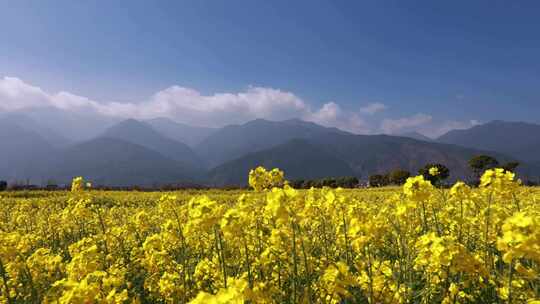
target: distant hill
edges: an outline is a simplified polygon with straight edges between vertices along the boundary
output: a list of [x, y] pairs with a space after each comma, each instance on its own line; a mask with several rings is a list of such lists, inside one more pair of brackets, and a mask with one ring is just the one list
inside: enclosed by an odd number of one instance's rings
[[242, 125], [233, 125], [227, 126], [217, 131], [212, 134], [198, 145], [195, 150], [202, 159], [205, 160], [209, 167], [214, 167], [247, 154], [267, 149], [287, 142], [293, 139], [309, 139], [324, 134], [349, 134], [336, 128], [328, 128], [309, 122], [296, 119], [278, 122], [258, 119], [246, 123]]
[[260, 165], [269, 168], [280, 168], [284, 170], [286, 175], [286, 179], [292, 180], [301, 179], [315, 179], [329, 177], [354, 176], [354, 172], [345, 161], [341, 160], [304, 140], [300, 139], [295, 139], [288, 142], [263, 151], [250, 153], [242, 157], [219, 166], [209, 172], [209, 178], [212, 185], [222, 186], [229, 185], [246, 185], [248, 181], [248, 174], [250, 170]]
[[[408, 170], [414, 174], [427, 163], [442, 163], [451, 169], [451, 175], [452, 179], [463, 178], [469, 176], [468, 159], [482, 152], [478, 150], [451, 145], [422, 141], [401, 137], [382, 135], [341, 135], [337, 136], [325, 136], [315, 139], [316, 143], [327, 151], [348, 162], [353, 170], [360, 176], [365, 177], [372, 174], [386, 172], [398, 168]], [[508, 158], [497, 154], [501, 160]]]
[[406, 133], [394, 134], [394, 136], [406, 137], [418, 140], [431, 142], [435, 140], [422, 134], [418, 132], [404, 132]]
[[[452, 131], [439, 139], [452, 144], [414, 139], [401, 136], [375, 135], [356, 135], [334, 128], [328, 128], [296, 119], [278, 122], [259, 119], [240, 125], [229, 126], [214, 131], [195, 148], [195, 152], [187, 145], [162, 134], [148, 123], [130, 119], [111, 125], [93, 139], [66, 145], [64, 136], [33, 118], [19, 113], [0, 117], [0, 178], [12, 181], [27, 181], [42, 184], [49, 180], [65, 183], [75, 176], [83, 176], [99, 184], [120, 186], [137, 185], [149, 186], [166, 184], [205, 183], [212, 185], [246, 185], [249, 170], [257, 166], [278, 167], [285, 171], [288, 179], [315, 179], [327, 177], [355, 176], [365, 180], [370, 175], [398, 169], [407, 170], [414, 174], [427, 163], [443, 163], [451, 169], [451, 180], [469, 177], [468, 159], [479, 154], [489, 154], [503, 162], [516, 159], [525, 160], [519, 168], [520, 177], [537, 181], [540, 174], [540, 143], [537, 139], [540, 133], [540, 126], [534, 124], [495, 122], [465, 130]], [[215, 167], [207, 174], [200, 159], [204, 159], [205, 163]]]
[[17, 126], [21, 128], [34, 133], [38, 135], [43, 139], [53, 146], [60, 147], [67, 146], [71, 141], [67, 138], [50, 128], [40, 123], [26, 115], [22, 113], [13, 112], [11, 113], [5, 113], [0, 116], [0, 120], [5, 124], [9, 124], [13, 126]]
[[[304, 140], [295, 140], [264, 150], [247, 155], [221, 165], [210, 171], [211, 181], [218, 185], [229, 184], [246, 184], [246, 171], [259, 165], [264, 165], [270, 167], [277, 166], [287, 173], [291, 172], [290, 179], [347, 176], [355, 176], [365, 179], [371, 174], [384, 173], [397, 169], [404, 169], [416, 174], [420, 168], [429, 163], [443, 163], [451, 169], [451, 180], [468, 178], [470, 174], [467, 161], [473, 156], [483, 152], [477, 150], [451, 145], [420, 141], [403, 137], [380, 135], [325, 134]], [[496, 154], [503, 161], [509, 158]]]
[[193, 167], [201, 167], [202, 163], [200, 160], [190, 147], [185, 144], [166, 137], [154, 130], [149, 124], [132, 119], [128, 119], [117, 124], [107, 129], [100, 137], [121, 139], [128, 142], [140, 145], [158, 152], [164, 156], [173, 160], [179, 161]]
[[62, 183], [69, 182], [73, 177], [82, 176], [98, 185], [121, 186], [128, 186], [132, 185], [147, 186], [159, 185], [171, 183], [180, 183], [201, 181], [201, 172], [195, 170], [191, 167], [168, 158], [155, 151], [142, 146], [118, 139], [110, 138], [98, 138], [89, 141], [74, 145], [60, 152], [55, 159], [49, 164], [46, 177]]
[[493, 121], [482, 125], [475, 126], [469, 129], [463, 130], [454, 130], [447, 133], [438, 138], [439, 142], [447, 143], [484, 150], [493, 151], [506, 154], [518, 159], [528, 162], [540, 162], [540, 125], [520, 122]]
[[[151, 127], [139, 122], [129, 120], [112, 127], [99, 137], [95, 139], [65, 146], [55, 147], [42, 136], [36, 132], [28, 130], [27, 124], [23, 127], [19, 126], [23, 121], [28, 122], [32, 120], [14, 119], [18, 116], [10, 116], [10, 119], [0, 120], [0, 142], [5, 143], [0, 150], [0, 180], [27, 182], [44, 185], [48, 180], [58, 183], [69, 183], [74, 176], [82, 176], [99, 184], [114, 186], [124, 186], [135, 185], [148, 186], [168, 184], [203, 183], [204, 170], [197, 167], [200, 163], [190, 148], [183, 144], [167, 138], [154, 131]], [[40, 133], [46, 132], [45, 127]]]
[[168, 118], [157, 118], [144, 121], [153, 127], [157, 131], [171, 139], [184, 143], [192, 147], [196, 146], [200, 143], [210, 135], [217, 130], [215, 128], [197, 127], [184, 124], [176, 122]]
[[120, 121], [118, 118], [102, 115], [93, 111], [77, 112], [69, 111], [51, 107], [39, 108], [22, 110], [14, 113], [23, 114], [46, 128], [51, 130], [72, 142], [78, 142], [94, 138], [111, 126]]
[[19, 125], [0, 120], [0, 179], [12, 181], [15, 180], [27, 180], [34, 181], [36, 177], [36, 169], [42, 163], [48, 161], [50, 156], [55, 154], [55, 148], [38, 134], [21, 127]]

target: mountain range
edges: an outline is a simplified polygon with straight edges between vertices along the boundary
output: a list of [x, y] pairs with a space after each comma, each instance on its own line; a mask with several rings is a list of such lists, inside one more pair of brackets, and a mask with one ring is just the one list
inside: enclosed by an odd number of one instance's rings
[[[441, 163], [451, 168], [452, 179], [467, 178], [470, 173], [467, 161], [475, 155], [488, 153], [503, 161], [512, 159], [499, 154], [452, 145], [414, 140], [409, 138], [384, 135], [363, 135], [328, 133], [299, 141], [293, 140], [266, 150], [246, 155], [217, 167], [210, 172], [213, 181], [218, 185], [222, 185], [237, 182], [242, 177], [245, 184], [247, 176], [240, 176], [240, 172], [235, 172], [233, 168], [240, 168], [253, 167], [253, 164], [262, 164], [268, 167], [275, 167], [286, 168], [285, 173], [291, 166], [284, 165], [284, 160], [291, 161], [299, 168], [307, 172], [313, 167], [342, 167], [345, 163], [348, 169], [341, 169], [339, 174], [329, 170], [317, 171], [317, 174], [310, 174], [292, 171], [291, 179], [300, 178], [315, 178], [349, 176], [365, 177], [377, 173], [384, 173], [397, 169], [401, 169], [416, 172], [428, 163]], [[291, 154], [291, 146], [295, 147], [297, 153]], [[311, 159], [313, 155], [319, 156], [319, 161]], [[331, 157], [323, 161], [321, 156]], [[222, 176], [228, 176], [231, 180], [226, 180]]]
[[[225, 186], [246, 184], [249, 170], [259, 165], [283, 168], [288, 179], [314, 179], [328, 177], [353, 176], [366, 179], [369, 175], [399, 169], [415, 172], [427, 163], [443, 163], [451, 169], [451, 179], [467, 178], [470, 174], [467, 161], [477, 154], [493, 155], [502, 162], [516, 160], [522, 162], [520, 172], [529, 177], [540, 176], [540, 125], [533, 124], [496, 121], [464, 130], [453, 130], [436, 139], [424, 138], [422, 134], [378, 135], [358, 135], [300, 120], [272, 121], [258, 119], [239, 125], [232, 125], [217, 129], [185, 125], [166, 118], [144, 120], [103, 118], [98, 119], [81, 116], [63, 117], [59, 111], [46, 110], [48, 119], [36, 119], [36, 113], [11, 113], [0, 115], [0, 178], [12, 181], [26, 181], [38, 184], [53, 183], [66, 184], [75, 176], [83, 176], [98, 185], [119, 186], [154, 186], [168, 184]], [[68, 131], [60, 127], [78, 119], [93, 130], [83, 130], [80, 125]], [[55, 116], [59, 121], [52, 123]]]
[[241, 125], [233, 125], [227, 126], [218, 130], [203, 140], [200, 144], [195, 147], [195, 151], [204, 159], [209, 167], [214, 167], [225, 162], [232, 160], [249, 153], [260, 151], [285, 143], [293, 139], [307, 139], [316, 137], [325, 134], [347, 134], [347, 132], [334, 128], [327, 128], [311, 122], [294, 119], [278, 122], [261, 119], [257, 119]]
[[452, 130], [438, 138], [439, 142], [492, 151], [496, 151], [526, 162], [540, 162], [540, 125], [520, 122], [493, 121], [482, 125], [475, 126], [469, 129], [463, 130]]
[[411, 132], [403, 132], [405, 133], [393, 134], [396, 136], [406, 137], [418, 140], [432, 142], [435, 140], [422, 134], [418, 132], [413, 131]]
[[98, 137], [105, 138], [123, 140], [130, 143], [142, 146], [159, 153], [164, 156], [173, 160], [195, 167], [199, 166], [202, 162], [192, 149], [184, 143], [166, 137], [158, 132], [147, 123], [131, 119], [127, 119], [109, 128]]
[[155, 130], [168, 137], [172, 139], [186, 144], [190, 146], [190, 147], [194, 147], [200, 143], [206, 138], [216, 131], [218, 130], [214, 128], [192, 126], [176, 122], [168, 118], [156, 118], [154, 119], [146, 120], [145, 122], [152, 126]]

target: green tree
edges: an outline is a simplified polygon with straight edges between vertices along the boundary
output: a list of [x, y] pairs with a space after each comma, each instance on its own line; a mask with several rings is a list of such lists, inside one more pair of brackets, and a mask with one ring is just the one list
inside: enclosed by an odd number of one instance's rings
[[520, 164], [520, 163], [516, 161], [511, 161], [513, 162], [508, 162], [501, 166], [505, 171], [514, 172], [515, 172], [515, 170]]
[[6, 181], [0, 181], [0, 191], [4, 191], [6, 190], [8, 185]]
[[468, 163], [476, 179], [479, 179], [483, 172], [489, 169], [496, 168], [499, 164], [499, 162], [493, 157], [486, 155], [479, 155], [470, 159]]
[[409, 177], [411, 176], [410, 172], [405, 170], [398, 169], [389, 173], [389, 181], [391, 184], [400, 185], [404, 184]]
[[303, 181], [301, 188], [306, 189], [311, 189], [309, 188], [314, 187], [313, 181], [309, 180], [304, 180], [306, 181]]
[[332, 178], [325, 178], [321, 180], [321, 183], [324, 188], [325, 187], [336, 188], [337, 186], [336, 179]]
[[336, 180], [337, 184], [338, 187], [347, 188], [352, 188], [356, 187], [359, 183], [358, 177], [350, 176], [348, 177], [341, 177]]
[[303, 179], [298, 179], [300, 180], [294, 180], [289, 182], [289, 185], [294, 188], [297, 189], [301, 189], [303, 185], [304, 181]]
[[443, 180], [447, 179], [450, 175], [450, 171], [445, 165], [438, 163], [434, 163], [432, 164], [428, 164], [419, 170], [419, 174], [424, 176], [424, 179], [429, 180], [433, 185], [438, 186], [440, 185]]
[[389, 185], [389, 179], [388, 175], [377, 174], [369, 176], [369, 185], [372, 187], [381, 187]]

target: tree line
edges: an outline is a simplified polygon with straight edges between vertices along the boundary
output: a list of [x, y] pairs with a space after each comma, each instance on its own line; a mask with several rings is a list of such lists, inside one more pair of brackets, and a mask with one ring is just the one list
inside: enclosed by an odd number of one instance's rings
[[[468, 181], [472, 185], [478, 184], [480, 177], [485, 170], [496, 168], [501, 168], [507, 171], [513, 172], [521, 163], [513, 161], [502, 164], [495, 158], [488, 155], [479, 155], [472, 158], [468, 161], [468, 165], [472, 173], [472, 180]], [[301, 179], [288, 182], [293, 187], [299, 189], [304, 189], [328, 187], [335, 188], [356, 188], [360, 183], [358, 178], [353, 176], [330, 178], [332, 177], [317, 179]], [[407, 170], [397, 169], [383, 174], [375, 174], [368, 177], [368, 185], [371, 187], [380, 187], [392, 185], [398, 186], [404, 184], [412, 174]], [[421, 168], [417, 173], [422, 175], [434, 185], [442, 185], [445, 180], [450, 176], [450, 170], [445, 165], [438, 163], [430, 163]], [[7, 181], [0, 181], [0, 191], [5, 191], [8, 187]], [[436, 174], [431, 174], [434, 173], [436, 168]], [[44, 188], [49, 190], [49, 187]]]
[[[478, 185], [480, 178], [484, 171], [495, 168], [501, 168], [507, 171], [514, 172], [520, 163], [516, 161], [513, 161], [502, 164], [495, 158], [488, 155], [479, 155], [472, 158], [468, 161], [468, 165], [472, 173], [472, 180], [467, 181], [472, 185]], [[376, 174], [369, 176], [368, 181], [370, 187], [379, 187], [393, 185], [403, 185], [411, 173], [405, 170], [398, 169], [384, 174]], [[433, 185], [442, 186], [444, 181], [450, 176], [450, 172], [449, 168], [442, 164], [438, 163], [430, 163], [421, 168], [418, 172], [418, 174], [423, 175], [425, 179], [430, 181]]]
[[346, 176], [348, 177], [327, 178], [306, 180], [302, 179], [290, 181], [289, 184], [292, 187], [296, 189], [301, 189], [320, 188], [324, 187], [339, 188], [356, 188], [359, 184], [359, 178], [352, 176]]

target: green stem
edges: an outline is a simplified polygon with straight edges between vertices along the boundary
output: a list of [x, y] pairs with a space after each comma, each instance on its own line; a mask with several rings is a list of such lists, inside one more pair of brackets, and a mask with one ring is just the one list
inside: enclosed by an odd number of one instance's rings
[[296, 231], [295, 227], [294, 222], [291, 222], [292, 234], [293, 237], [292, 242], [293, 262], [294, 277], [293, 278], [293, 303], [296, 303], [297, 288], [298, 270], [297, 262], [296, 241]]
[[249, 253], [247, 243], [247, 241], [244, 237], [244, 241], [245, 259], [246, 266], [248, 273], [249, 286], [252, 290], [253, 286], [253, 281], [252, 277], [251, 268], [249, 260]]
[[426, 210], [425, 206], [425, 202], [423, 201], [422, 200], [422, 204], [423, 220], [423, 230], [424, 234], [426, 232], [428, 227], [427, 222]]
[[224, 288], [227, 288], [227, 275], [226, 270], [225, 259], [223, 249], [223, 242], [222, 240], [219, 232], [217, 226], [215, 226], [214, 229], [215, 234], [216, 238], [216, 245], [218, 253], [218, 257], [220, 261], [221, 265], [224, 283]]
[[[308, 303], [311, 303], [311, 276], [308, 263], [307, 255], [304, 243], [304, 239], [301, 237], [301, 244], [306, 273], [307, 278], [308, 298]], [[300, 230], [299, 228], [299, 232], [300, 234]]]
[[3, 282], [4, 288], [6, 291], [7, 304], [11, 304], [13, 303], [11, 298], [10, 297], [9, 287], [8, 284], [8, 279], [5, 270], [4, 266], [1, 260], [0, 261], [0, 274], [2, 278]]
[[369, 243], [365, 248], [368, 260], [368, 269], [369, 285], [368, 290], [369, 288], [369, 303], [372, 304], [374, 303], [373, 290], [373, 276], [372, 269], [370, 252], [369, 247]]
[[344, 211], [342, 216], [343, 224], [343, 229], [345, 244], [345, 252], [347, 264], [350, 268], [351, 264], [349, 252], [350, 245], [349, 244], [348, 233], [348, 229], [345, 214], [345, 212]]
[[513, 271], [513, 258], [510, 262], [509, 267], [509, 271], [508, 284], [509, 288], [508, 295], [508, 303], [511, 304], [512, 302], [512, 289]]

